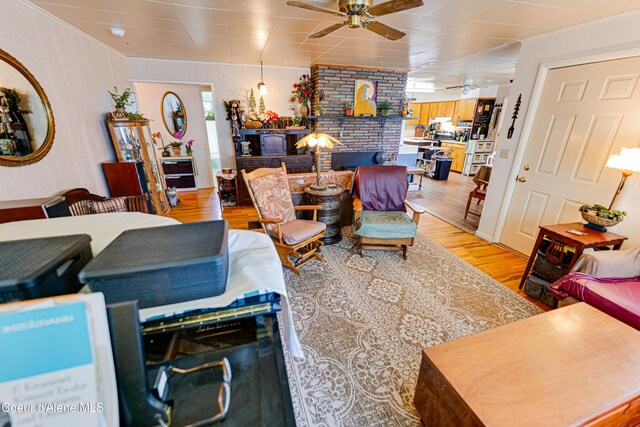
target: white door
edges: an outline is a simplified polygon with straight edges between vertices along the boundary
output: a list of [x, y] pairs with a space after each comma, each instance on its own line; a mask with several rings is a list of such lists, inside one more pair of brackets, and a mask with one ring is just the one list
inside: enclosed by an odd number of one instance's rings
[[637, 84], [640, 73], [640, 57], [586, 64], [550, 70], [547, 75], [519, 174], [520, 179], [527, 182], [518, 182], [509, 209], [501, 243], [527, 255], [533, 248], [539, 225], [571, 222], [580, 220], [578, 209], [584, 203], [597, 203], [608, 206], [620, 179], [620, 171], [605, 168], [609, 155], [619, 153], [621, 148], [638, 146], [640, 135], [640, 89]]

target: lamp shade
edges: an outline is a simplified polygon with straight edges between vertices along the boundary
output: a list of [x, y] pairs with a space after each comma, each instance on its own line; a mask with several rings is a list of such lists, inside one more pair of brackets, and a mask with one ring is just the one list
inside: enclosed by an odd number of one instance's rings
[[633, 172], [640, 172], [640, 148], [622, 148], [620, 155], [611, 155], [605, 167], [626, 171]]
[[258, 85], [260, 95], [263, 96], [268, 95], [267, 87], [265, 83], [263, 82], [259, 82]]
[[301, 139], [296, 143], [296, 148], [309, 147], [313, 147], [317, 146], [332, 149], [335, 143], [337, 145], [342, 145], [340, 141], [333, 137], [325, 133], [319, 132], [314, 132]]

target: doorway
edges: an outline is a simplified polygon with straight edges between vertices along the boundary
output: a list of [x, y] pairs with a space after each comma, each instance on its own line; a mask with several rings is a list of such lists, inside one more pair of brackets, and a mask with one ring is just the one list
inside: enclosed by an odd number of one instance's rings
[[640, 73], [640, 57], [627, 58], [553, 69], [547, 73], [520, 169], [518, 180], [508, 212], [501, 243], [522, 253], [530, 253], [540, 225], [571, 222], [580, 220], [579, 206], [586, 203], [607, 205], [620, 179], [619, 171], [604, 167], [610, 155], [620, 152], [621, 148], [638, 146], [637, 137], [640, 133], [640, 91], [637, 84]]
[[214, 178], [217, 172], [221, 171], [220, 153], [217, 136], [216, 127], [216, 118], [212, 90], [208, 87], [203, 87], [201, 90], [201, 96], [205, 118], [207, 136], [210, 154], [210, 163]]

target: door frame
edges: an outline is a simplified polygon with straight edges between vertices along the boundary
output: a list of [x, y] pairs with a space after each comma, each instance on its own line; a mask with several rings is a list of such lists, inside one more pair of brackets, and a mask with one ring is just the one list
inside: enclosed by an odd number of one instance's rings
[[[516, 179], [519, 175], [538, 110], [543, 90], [549, 71], [556, 68], [569, 67], [640, 56], [640, 47], [626, 49], [619, 49], [611, 51], [586, 54], [565, 59], [547, 60], [540, 62], [531, 94], [531, 99], [523, 124], [523, 128], [518, 145], [515, 152], [511, 170], [509, 174], [507, 185], [497, 221], [497, 226], [493, 235], [493, 241], [501, 244], [507, 216], [511, 206], [516, 188]], [[510, 97], [516, 95], [510, 93]]]

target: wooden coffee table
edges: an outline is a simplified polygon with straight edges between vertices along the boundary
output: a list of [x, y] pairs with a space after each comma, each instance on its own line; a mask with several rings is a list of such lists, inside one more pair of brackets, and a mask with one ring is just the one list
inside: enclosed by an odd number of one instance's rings
[[609, 425], [638, 425], [640, 421], [640, 332], [584, 303], [580, 303], [529, 318], [424, 350], [414, 402], [426, 426], [454, 425], [459, 426], [521, 426], [528, 425], [555, 426], [604, 424]]

